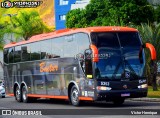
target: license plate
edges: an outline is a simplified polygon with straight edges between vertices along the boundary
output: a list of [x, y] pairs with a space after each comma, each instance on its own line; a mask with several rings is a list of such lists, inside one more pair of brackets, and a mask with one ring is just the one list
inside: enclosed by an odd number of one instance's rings
[[126, 97], [130, 96], [130, 93], [125, 93], [121, 94], [121, 97]]

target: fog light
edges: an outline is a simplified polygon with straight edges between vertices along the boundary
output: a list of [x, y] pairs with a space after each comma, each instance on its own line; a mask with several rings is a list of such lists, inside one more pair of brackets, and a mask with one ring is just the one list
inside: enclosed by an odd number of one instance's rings
[[97, 86], [97, 90], [111, 90], [113, 88], [109, 87], [101, 86]]
[[143, 84], [138, 86], [139, 90], [141, 88], [148, 88], [148, 85], [147, 84]]

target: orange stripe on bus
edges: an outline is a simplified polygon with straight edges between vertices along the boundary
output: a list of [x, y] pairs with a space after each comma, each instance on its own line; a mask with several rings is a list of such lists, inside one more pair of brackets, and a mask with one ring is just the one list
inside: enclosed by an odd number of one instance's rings
[[89, 97], [79, 97], [79, 100], [84, 100], [89, 101], [93, 101], [93, 98]]
[[14, 96], [14, 94], [6, 94], [9, 96]]
[[[47, 98], [53, 98], [60, 99], [64, 99], [68, 100], [68, 96], [56, 96], [52, 95], [54, 96], [48, 95], [43, 95], [31, 94], [26, 95], [29, 97], [34, 97]], [[82, 100], [93, 101], [93, 98], [89, 97], [79, 97], [79, 100]]]
[[52, 95], [54, 96], [50, 95], [43, 95], [31, 94], [26, 95], [29, 97], [34, 97], [47, 98], [51, 98], [64, 99], [68, 99], [68, 96], [56, 96]]

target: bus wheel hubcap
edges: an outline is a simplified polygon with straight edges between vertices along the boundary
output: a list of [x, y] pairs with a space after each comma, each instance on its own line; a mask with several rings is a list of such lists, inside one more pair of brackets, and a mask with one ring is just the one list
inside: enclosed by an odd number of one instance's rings
[[27, 97], [26, 96], [26, 91], [27, 90], [23, 89], [23, 98], [25, 101]]
[[77, 102], [78, 100], [78, 92], [75, 88], [72, 93], [72, 98], [73, 102]]
[[16, 93], [16, 97], [19, 101], [20, 95], [20, 91], [21, 90], [17, 89]]

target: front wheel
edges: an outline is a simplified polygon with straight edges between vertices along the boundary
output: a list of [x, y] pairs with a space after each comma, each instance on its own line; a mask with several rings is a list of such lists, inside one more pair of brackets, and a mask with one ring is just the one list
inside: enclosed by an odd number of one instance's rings
[[122, 105], [124, 103], [125, 99], [126, 98], [117, 98], [119, 99], [114, 99], [113, 102], [115, 105]]
[[70, 97], [70, 98], [72, 105], [77, 106], [81, 105], [80, 104], [79, 96], [79, 92], [76, 86], [74, 85], [71, 90]]

